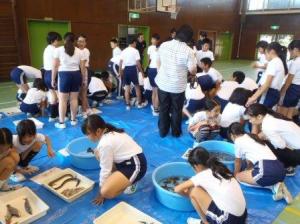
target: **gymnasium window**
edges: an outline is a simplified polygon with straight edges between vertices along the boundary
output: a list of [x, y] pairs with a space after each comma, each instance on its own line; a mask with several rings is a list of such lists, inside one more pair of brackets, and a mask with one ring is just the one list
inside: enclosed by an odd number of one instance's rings
[[280, 10], [289, 10], [300, 9], [300, 0], [247, 0], [247, 11], [261, 11]]

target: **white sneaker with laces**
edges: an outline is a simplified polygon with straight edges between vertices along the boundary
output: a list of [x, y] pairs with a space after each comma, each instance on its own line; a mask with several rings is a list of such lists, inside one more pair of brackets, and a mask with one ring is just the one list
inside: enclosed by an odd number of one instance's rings
[[129, 110], [131, 109], [129, 105], [127, 105], [126, 108], [127, 111], [131, 111]]
[[27, 179], [26, 178], [23, 174], [22, 174], [18, 172], [13, 174], [12, 174], [9, 179], [14, 182], [16, 183], [21, 182], [22, 182]]
[[134, 194], [136, 192], [137, 188], [137, 184], [133, 184], [131, 185], [124, 190], [124, 194], [131, 195], [129, 194]]
[[52, 118], [50, 116], [48, 122], [53, 122], [57, 120], [57, 118]]
[[76, 121], [78, 120], [71, 120], [71, 122], [70, 122], [72, 126], [76, 126], [78, 122]]
[[64, 123], [55, 123], [55, 127], [59, 129], [65, 129], [66, 128], [66, 124]]
[[187, 219], [187, 224], [201, 224], [202, 223], [201, 219], [198, 219], [190, 217]]

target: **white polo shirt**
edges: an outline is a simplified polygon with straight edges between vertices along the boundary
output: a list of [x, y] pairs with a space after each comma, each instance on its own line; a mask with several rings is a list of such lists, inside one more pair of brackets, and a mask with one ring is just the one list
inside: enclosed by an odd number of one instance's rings
[[47, 93], [41, 90], [39, 90], [36, 88], [30, 88], [27, 93], [25, 99], [22, 101], [26, 104], [40, 104], [41, 102], [46, 100], [47, 94]]
[[19, 139], [18, 135], [13, 135], [13, 145], [16, 149], [19, 154], [24, 152], [28, 149], [34, 144], [37, 142], [43, 143], [44, 144], [46, 143], [46, 139], [45, 135], [38, 133], [37, 133], [35, 138], [34, 139], [30, 144], [26, 145], [21, 144]]
[[252, 79], [248, 77], [245, 77], [244, 81], [239, 85], [239, 87], [252, 91], [253, 91], [258, 88], [258, 84]]
[[225, 107], [221, 115], [221, 127], [228, 128], [232, 123], [241, 121], [241, 119], [245, 119], [244, 113], [246, 109], [245, 107], [240, 105], [229, 102]]
[[59, 65], [58, 71], [76, 71], [80, 70], [80, 62], [86, 60], [88, 60], [87, 59], [83, 53], [79, 48], [75, 47], [75, 50], [73, 55], [71, 56], [66, 53], [65, 50], [64, 46], [62, 46], [55, 49], [54, 56], [55, 59], [59, 59], [60, 64]]
[[147, 53], [149, 56], [150, 61], [151, 59], [150, 63], [149, 68], [157, 68], [157, 56], [158, 50], [157, 46], [153, 45], [149, 46], [148, 49]]
[[44, 51], [43, 56], [43, 68], [48, 71], [51, 71], [53, 67], [54, 53], [54, 52], [56, 48], [52, 45], [51, 44], [47, 46]]
[[136, 66], [138, 61], [140, 60], [140, 55], [138, 50], [137, 49], [130, 46], [123, 50], [120, 56], [120, 60], [122, 60], [123, 61], [122, 66], [122, 68], [125, 68], [127, 66]]
[[273, 79], [270, 88], [277, 89], [275, 90], [280, 90], [282, 86], [284, 79], [285, 75], [285, 71], [284, 66], [280, 58], [278, 56], [270, 61], [269, 62], [267, 66], [266, 70], [261, 79], [260, 84], [263, 85], [266, 81], [267, 80], [267, 76], [273, 76]]
[[24, 73], [27, 78], [32, 78], [30, 79], [38, 78], [42, 78], [42, 76], [41, 71], [33, 67], [25, 65], [21, 65], [17, 67], [22, 70], [23, 70]]
[[84, 58], [85, 58], [86, 61], [85, 66], [86, 67], [88, 68], [89, 66], [90, 57], [90, 53], [89, 49], [85, 48], [81, 50]]
[[200, 66], [200, 63], [201, 59], [206, 58], [210, 58], [212, 62], [213, 61], [216, 59], [214, 59], [214, 55], [212, 51], [208, 50], [208, 51], [199, 50], [201, 51], [197, 51], [196, 54], [197, 61], [199, 66]]
[[156, 76], [155, 80], [159, 88], [160, 89], [166, 92], [173, 93], [182, 93], [185, 91], [187, 83], [187, 77], [188, 71], [196, 68], [196, 59], [193, 51], [186, 43], [176, 40], [172, 40], [163, 43], [160, 47], [158, 51], [157, 57], [160, 62], [160, 67]]
[[91, 95], [96, 92], [101, 91], [106, 91], [107, 93], [107, 89], [106, 87], [101, 79], [95, 77], [91, 77], [91, 79], [90, 83], [88, 87], [88, 89], [90, 93], [90, 95]]

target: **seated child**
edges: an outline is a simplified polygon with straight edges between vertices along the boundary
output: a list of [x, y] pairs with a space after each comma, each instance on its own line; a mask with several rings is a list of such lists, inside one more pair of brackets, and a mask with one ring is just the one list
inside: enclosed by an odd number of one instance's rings
[[220, 135], [224, 138], [228, 139], [227, 132], [228, 128], [231, 124], [235, 122], [239, 122], [243, 124], [246, 117], [244, 114], [246, 109], [245, 105], [246, 105], [248, 99], [252, 94], [252, 92], [243, 88], [238, 88], [233, 91], [233, 92], [230, 98], [229, 97], [229, 102], [225, 107], [222, 113], [221, 118], [221, 128]]
[[254, 92], [258, 89], [258, 85], [254, 80], [250, 78], [245, 76], [245, 74], [241, 71], [235, 71], [232, 76], [233, 76], [233, 80], [237, 81], [239, 83], [239, 87], [249, 90], [253, 92]]
[[13, 147], [12, 138], [12, 134], [10, 130], [6, 128], [0, 128], [0, 192], [3, 192], [15, 190], [19, 189], [21, 186], [17, 185], [13, 186], [9, 185], [8, 182], [10, 176], [15, 170], [16, 169], [20, 159], [19, 155]]
[[98, 143], [95, 153], [96, 158], [99, 160], [101, 169], [100, 172], [99, 183], [100, 189], [97, 197], [94, 199], [94, 203], [98, 205], [103, 203], [105, 199], [112, 199], [123, 193], [131, 194], [135, 192], [137, 187], [136, 183], [143, 178], [146, 173], [147, 167], [147, 162], [142, 149], [134, 140], [121, 129], [117, 128], [112, 125], [107, 123], [98, 115], [90, 115], [84, 122], [82, 126], [82, 132], [91, 140]]
[[209, 50], [210, 46], [210, 40], [207, 38], [206, 37], [203, 41], [202, 45], [202, 49], [196, 52], [196, 56], [198, 64], [200, 67], [200, 63], [201, 59], [205, 58], [209, 58], [211, 61], [215, 61], [213, 52]]
[[25, 179], [24, 174], [28, 174], [30, 175], [37, 172], [39, 168], [34, 166], [28, 165], [31, 161], [40, 151], [43, 145], [46, 144], [47, 146], [48, 156], [52, 158], [55, 154], [52, 148], [52, 144], [49, 138], [46, 136], [37, 132], [35, 124], [32, 120], [29, 119], [25, 120], [21, 120], [17, 126], [17, 135], [13, 135], [13, 144], [19, 154], [20, 158], [18, 165], [17, 172], [12, 178], [16, 183]]
[[96, 107], [105, 99], [108, 94], [108, 92], [107, 88], [104, 83], [100, 77], [101, 77], [98, 73], [94, 73], [92, 76], [88, 85], [88, 98], [91, 102], [92, 101], [93, 106], [97, 106]]
[[[277, 158], [270, 149], [265, 142], [260, 139], [255, 135], [245, 133], [243, 126], [239, 123], [234, 123], [229, 126], [228, 133], [235, 145], [235, 169], [234, 173], [236, 177], [239, 181], [247, 183], [252, 185], [256, 185], [268, 188], [272, 190], [273, 194], [273, 200], [277, 201], [284, 198], [288, 204], [292, 203], [293, 199], [290, 193], [284, 183], [285, 174], [285, 170], [284, 166]], [[241, 170], [242, 159], [248, 160], [248, 168], [244, 171]]]
[[197, 220], [193, 218], [188, 218], [187, 223], [190, 224], [198, 223], [211, 224], [246, 224], [247, 215], [246, 202], [243, 193], [239, 184], [229, 169], [215, 158], [209, 155], [208, 151], [198, 146], [191, 151], [188, 157], [188, 161], [196, 173], [191, 179], [175, 187], [175, 192], [189, 197], [201, 220]]
[[220, 112], [220, 105], [215, 101], [210, 99], [206, 99], [204, 111], [197, 112], [190, 120], [188, 129], [197, 142], [205, 141], [208, 140], [213, 139], [219, 134], [220, 130], [220, 121], [221, 117]]
[[202, 91], [200, 86], [197, 82], [196, 77], [192, 76], [194, 77], [190, 77], [189, 83], [187, 85], [186, 92], [185, 90], [186, 103], [183, 108], [183, 114], [187, 116], [189, 120], [190, 119], [191, 119], [194, 114], [199, 111], [204, 109], [205, 105], [205, 96]]
[[36, 78], [33, 83], [33, 87], [29, 89], [24, 100], [23, 101], [20, 105], [20, 110], [25, 113], [30, 114], [33, 116], [38, 116], [39, 114], [44, 115], [45, 113], [47, 92], [46, 87], [42, 79], [38, 78]]

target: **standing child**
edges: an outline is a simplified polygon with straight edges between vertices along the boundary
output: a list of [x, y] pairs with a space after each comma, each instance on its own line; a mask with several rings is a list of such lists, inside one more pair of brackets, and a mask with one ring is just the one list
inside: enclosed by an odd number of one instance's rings
[[77, 44], [78, 48], [82, 51], [83, 56], [85, 60], [85, 68], [86, 70], [84, 74], [82, 74], [82, 78], [83, 78], [81, 87], [80, 90], [80, 94], [79, 92], [81, 102], [82, 110], [82, 114], [85, 119], [91, 112], [89, 107], [87, 95], [88, 87], [88, 80], [90, 79], [89, 75], [90, 73], [89, 69], [90, 65], [89, 66], [90, 57], [90, 53], [89, 49], [86, 48], [87, 44], [87, 38], [84, 34], [80, 34], [77, 38]]
[[203, 111], [197, 112], [190, 120], [188, 129], [197, 142], [199, 142], [213, 139], [214, 138], [219, 134], [220, 130], [220, 121], [221, 117], [220, 112], [220, 106], [216, 101], [209, 99], [207, 99], [205, 103], [205, 110]]
[[257, 76], [256, 83], [260, 83], [260, 80], [267, 67], [268, 61], [266, 58], [266, 52], [265, 52], [268, 46], [268, 43], [265, 41], [260, 41], [256, 44], [256, 48], [258, 51], [258, 61], [252, 64], [252, 67], [256, 69], [257, 69]]
[[151, 85], [152, 87], [152, 113], [154, 116], [158, 116], [159, 114], [159, 108], [158, 91], [157, 86], [155, 80], [155, 78], [157, 74], [157, 57], [159, 42], [160, 38], [159, 34], [153, 34], [151, 40], [151, 44], [152, 44], [148, 49], [149, 63], [148, 74], [147, 74]]
[[28, 165], [32, 160], [40, 151], [43, 145], [46, 144], [47, 148], [48, 156], [51, 158], [55, 156], [55, 154], [52, 148], [52, 144], [50, 139], [46, 136], [37, 132], [36, 127], [33, 121], [28, 119], [28, 120], [21, 120], [17, 126], [17, 135], [13, 135], [13, 144], [20, 156], [19, 167], [16, 174], [14, 175], [13, 180], [17, 182], [25, 179], [24, 174], [32, 174], [38, 172], [39, 168], [34, 166]]
[[292, 61], [289, 69], [289, 73], [284, 85], [281, 90], [281, 96], [284, 96], [283, 104], [283, 108], [281, 108], [282, 112], [283, 115], [286, 116], [291, 119], [293, 118], [294, 112], [298, 103], [300, 99], [300, 40], [295, 40], [291, 46], [290, 44], [291, 53], [291, 57], [295, 59]]
[[100, 171], [99, 184], [100, 188], [98, 196], [95, 198], [94, 203], [98, 205], [103, 203], [105, 199], [112, 199], [123, 193], [131, 194], [135, 192], [137, 187], [135, 183], [143, 178], [147, 169], [147, 162], [141, 147], [129, 136], [121, 129], [115, 127], [107, 123], [98, 115], [90, 115], [84, 122], [82, 126], [82, 131], [86, 136], [93, 141], [98, 142], [98, 146], [95, 150], [95, 157], [99, 160], [101, 169]]
[[47, 103], [46, 97], [47, 95], [46, 91], [47, 91], [46, 87], [42, 79], [38, 78], [36, 78], [33, 83], [33, 87], [29, 89], [25, 98], [21, 104], [20, 106], [20, 110], [25, 113], [31, 114], [32, 116], [36, 116], [40, 115], [44, 116], [45, 112], [45, 108]]
[[[288, 204], [292, 203], [293, 199], [290, 193], [284, 183], [285, 174], [285, 170], [283, 165], [276, 157], [267, 145], [260, 139], [256, 136], [252, 134], [246, 134], [243, 127], [240, 123], [234, 123], [229, 126], [228, 133], [235, 145], [235, 169], [234, 173], [236, 178], [240, 181], [256, 186], [260, 186], [268, 188], [272, 190], [273, 194], [273, 200], [277, 201], [284, 198]], [[242, 164], [243, 159], [247, 160], [249, 168], [244, 171], [241, 170]]]
[[122, 80], [120, 76], [119, 71], [120, 57], [122, 52], [120, 48], [119, 49], [118, 41], [116, 38], [112, 38], [110, 41], [111, 48], [113, 49], [112, 56], [112, 57], [109, 62], [108, 67], [108, 71], [116, 78], [117, 82], [117, 98], [120, 99], [122, 98]]
[[235, 122], [239, 122], [244, 125], [245, 116], [244, 114], [246, 109], [245, 105], [246, 105], [248, 99], [252, 94], [252, 92], [243, 88], [238, 88], [233, 91], [233, 92], [230, 98], [229, 97], [229, 102], [225, 107], [222, 113], [221, 118], [221, 128], [220, 135], [224, 138], [228, 138], [227, 133], [228, 128], [231, 124]]
[[56, 90], [58, 90], [53, 88], [51, 83], [52, 79], [52, 71], [54, 60], [54, 52], [55, 50], [59, 45], [62, 39], [61, 35], [59, 33], [55, 32], [49, 32], [47, 36], [47, 39], [48, 45], [45, 49], [43, 55], [43, 67], [45, 71], [44, 76], [44, 81], [49, 91], [49, 98], [48, 96], [49, 108], [50, 115], [49, 120], [50, 122], [54, 121], [58, 116], [58, 99], [56, 91]]
[[23, 93], [27, 94], [29, 87], [27, 83], [28, 78], [42, 78], [42, 74], [41, 71], [33, 67], [24, 65], [22, 65], [15, 67], [11, 72], [10, 76], [11, 76], [12, 81], [14, 81], [19, 89], [21, 89]]
[[199, 111], [203, 110], [205, 107], [205, 96], [200, 86], [197, 81], [196, 77], [195, 76], [191, 76], [189, 82], [187, 85], [186, 92], [185, 90], [186, 103], [183, 108], [183, 114], [187, 116], [189, 120], [190, 119], [191, 119], [194, 114]]
[[209, 155], [208, 151], [200, 147], [196, 147], [189, 153], [188, 161], [197, 174], [189, 180], [175, 187], [175, 192], [183, 195], [187, 195], [190, 199], [199, 216], [200, 216], [202, 220], [197, 220], [190, 217], [187, 221], [188, 224], [204, 223], [205, 224], [245, 224], [247, 216], [246, 202], [240, 186], [229, 169], [215, 158]]
[[266, 52], [266, 57], [269, 62], [268, 63], [267, 68], [265, 72], [260, 81], [261, 85], [254, 95], [248, 100], [247, 104], [248, 106], [259, 100], [260, 103], [270, 108], [274, 106], [279, 102], [280, 96], [280, 90], [282, 86], [285, 75], [289, 72], [287, 71], [286, 56], [286, 48], [278, 43], [277, 42], [273, 42], [268, 45]]
[[119, 73], [123, 76], [123, 79], [125, 83], [125, 92], [126, 110], [130, 110], [130, 86], [132, 82], [134, 84], [138, 102], [137, 108], [143, 108], [144, 106], [142, 103], [142, 95], [139, 84], [138, 76], [138, 72], [141, 72], [144, 77], [142, 66], [140, 60], [140, 56], [139, 52], [136, 48], [136, 45], [137, 41], [135, 37], [131, 37], [130, 39], [129, 37], [129, 45], [126, 49], [122, 51], [120, 58], [120, 63], [119, 67], [120, 69]]
[[22, 186], [12, 186], [7, 183], [11, 174], [15, 171], [20, 160], [19, 155], [13, 147], [12, 134], [10, 130], [6, 128], [0, 128], [0, 192], [3, 192], [15, 190], [19, 189]]

